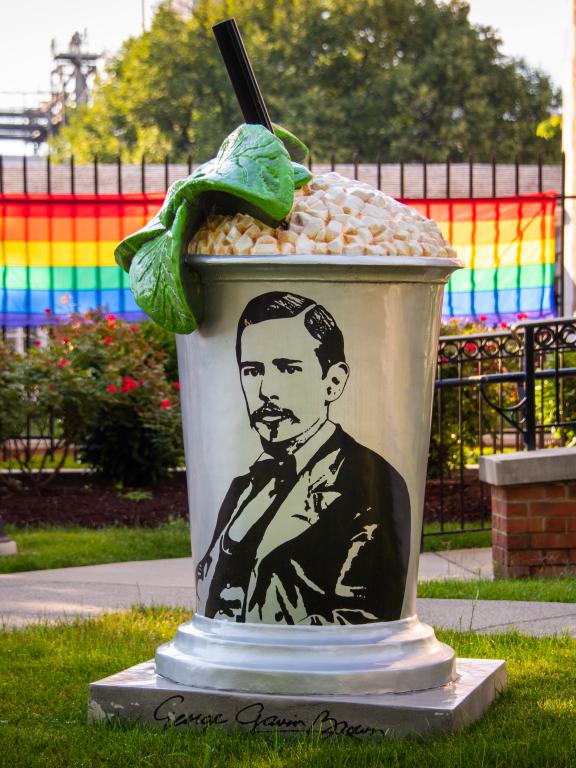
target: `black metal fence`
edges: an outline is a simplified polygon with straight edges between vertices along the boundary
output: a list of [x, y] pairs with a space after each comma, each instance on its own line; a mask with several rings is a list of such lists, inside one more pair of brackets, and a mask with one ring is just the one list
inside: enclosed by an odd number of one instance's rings
[[[424, 536], [432, 536], [488, 530], [490, 526], [490, 507], [489, 490], [478, 479], [478, 458], [486, 454], [565, 445], [576, 441], [576, 317], [522, 323], [496, 332], [441, 337], [439, 345], [435, 401], [432, 425], [424, 518], [427, 523]], [[56, 446], [58, 425], [51, 422], [41, 435], [30, 422], [27, 433], [4, 443], [1, 450], [5, 461], [16, 448], [29, 458], [40, 447]]]
[[576, 440], [576, 317], [523, 322], [499, 332], [441, 337], [439, 345], [435, 403], [432, 426], [425, 514], [425, 520], [436, 523], [436, 530], [429, 530], [425, 535], [438, 535], [452, 530], [456, 532], [485, 530], [490, 524], [490, 501], [487, 488], [479, 482], [477, 467], [479, 457], [486, 454], [566, 445]]

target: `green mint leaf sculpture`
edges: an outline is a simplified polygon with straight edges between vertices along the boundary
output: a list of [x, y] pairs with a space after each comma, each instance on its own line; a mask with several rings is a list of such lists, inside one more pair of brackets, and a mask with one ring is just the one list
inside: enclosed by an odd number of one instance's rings
[[202, 296], [198, 278], [190, 269], [186, 275], [181, 275], [183, 255], [185, 255], [189, 239], [185, 233], [190, 230], [191, 221], [194, 217], [192, 210], [186, 202], [182, 202], [177, 212], [170, 229], [166, 229], [158, 236], [145, 242], [138, 250], [132, 259], [129, 271], [131, 288], [138, 304], [145, 312], [161, 326], [176, 333], [189, 333], [195, 330], [202, 312]]
[[299, 139], [287, 129], [277, 124], [273, 123], [272, 124], [275, 135], [283, 141], [292, 159], [293, 160], [303, 164], [307, 162], [309, 155], [308, 147]]
[[298, 163], [292, 162], [294, 177], [294, 188], [298, 189], [312, 179], [312, 173], [306, 167]]
[[169, 188], [161, 210], [145, 227], [121, 241], [115, 251], [116, 261], [130, 276], [130, 285], [137, 303], [157, 323], [168, 330], [179, 333], [189, 333], [195, 330], [202, 316], [202, 293], [198, 278], [185, 260], [189, 241], [211, 211], [233, 214], [239, 212], [249, 214], [271, 226], [278, 226], [292, 209], [295, 190], [312, 178], [307, 168], [290, 157], [306, 160], [307, 150], [300, 140], [281, 127], [274, 125], [275, 135], [261, 125], [243, 124], [227, 137], [215, 158], [196, 169], [188, 178], [177, 181]]

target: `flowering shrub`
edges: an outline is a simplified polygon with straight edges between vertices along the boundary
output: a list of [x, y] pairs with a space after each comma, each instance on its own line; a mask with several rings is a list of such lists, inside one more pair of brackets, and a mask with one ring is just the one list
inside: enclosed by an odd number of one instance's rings
[[[16, 398], [20, 404], [17, 418], [1, 428], [1, 438], [25, 433], [27, 421], [34, 420], [33, 434], [56, 434], [56, 440], [44, 452], [58, 454], [60, 467], [74, 445], [82, 460], [94, 467], [104, 479], [126, 485], [138, 485], [166, 478], [182, 459], [182, 444], [178, 390], [167, 374], [174, 356], [169, 339], [163, 335], [157, 344], [151, 323], [129, 324], [109, 314], [91, 312], [83, 315], [75, 315], [65, 324], [50, 326], [48, 344], [32, 346], [24, 356], [9, 354], [0, 374], [7, 383], [0, 404], [3, 410], [9, 410], [9, 398]], [[26, 451], [17, 452], [20, 467], [27, 469]]]
[[17, 379], [18, 358], [14, 354], [8, 345], [0, 340], [0, 444], [16, 435], [20, 434], [26, 422], [26, 418]]
[[[53, 343], [43, 347], [32, 345], [27, 354], [15, 355], [7, 346], [0, 357], [1, 379], [0, 409], [3, 413], [0, 429], [0, 436], [9, 459], [34, 482], [46, 484], [54, 475], [41, 475], [50, 458], [56, 471], [62, 467], [72, 448], [84, 436], [88, 419], [92, 418], [93, 408], [97, 393], [95, 382], [90, 370], [82, 366], [71, 365], [68, 351], [59, 343]], [[29, 443], [25, 438], [26, 434], [35, 435], [34, 443]], [[12, 477], [0, 477], [10, 486]]]

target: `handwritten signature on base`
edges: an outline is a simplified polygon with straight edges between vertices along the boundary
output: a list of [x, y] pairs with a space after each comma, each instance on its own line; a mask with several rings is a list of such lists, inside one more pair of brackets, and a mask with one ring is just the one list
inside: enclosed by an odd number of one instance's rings
[[[235, 714], [232, 723], [241, 726], [243, 730], [253, 733], [315, 733], [326, 739], [337, 736], [344, 736], [356, 739], [367, 737], [386, 737], [386, 730], [336, 718], [328, 709], [321, 710], [311, 721], [296, 717], [289, 717], [280, 714], [267, 712], [263, 703], [256, 702], [239, 709]], [[225, 717], [223, 713], [186, 712], [179, 709], [186, 699], [180, 695], [173, 695], [161, 702], [154, 711], [154, 720], [159, 723], [163, 723], [164, 727], [174, 727], [197, 726], [201, 728], [231, 724], [230, 718]]]

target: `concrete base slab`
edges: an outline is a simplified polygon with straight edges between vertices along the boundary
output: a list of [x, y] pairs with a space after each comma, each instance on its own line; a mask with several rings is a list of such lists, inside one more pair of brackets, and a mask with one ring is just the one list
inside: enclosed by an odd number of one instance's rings
[[381, 694], [346, 696], [305, 696], [243, 693], [196, 688], [179, 684], [156, 674], [153, 660], [142, 663], [90, 685], [88, 718], [90, 722], [116, 720], [151, 724], [160, 727], [192, 728], [198, 730], [214, 727], [253, 733], [277, 733], [283, 736], [291, 736], [302, 733], [321, 733], [323, 738], [341, 736], [356, 739], [379, 738], [392, 736], [423, 735], [443, 731], [455, 731], [478, 719], [484, 714], [506, 682], [505, 662], [500, 660], [460, 659], [456, 661], [457, 680], [443, 687], [401, 694]]
[[2, 539], [0, 542], [0, 556], [6, 556], [13, 555], [17, 554], [17, 545], [15, 541], [8, 539]]

